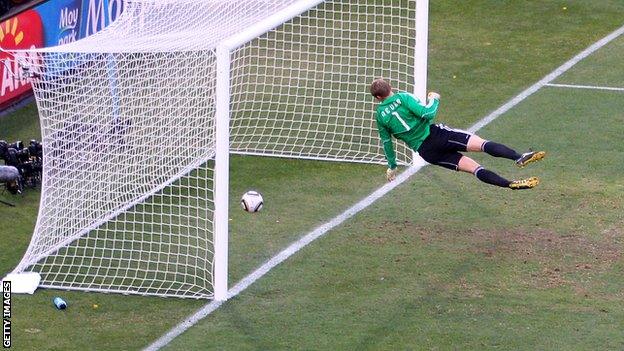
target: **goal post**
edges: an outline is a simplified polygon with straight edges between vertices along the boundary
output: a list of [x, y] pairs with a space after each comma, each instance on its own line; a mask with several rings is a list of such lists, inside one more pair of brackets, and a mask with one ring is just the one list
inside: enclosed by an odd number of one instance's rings
[[415, 42], [414, 65], [414, 94], [422, 101], [426, 101], [427, 87], [428, 48], [429, 0], [416, 0], [416, 23]]
[[[374, 121], [374, 102], [367, 89], [375, 77], [388, 78], [398, 90], [413, 92], [422, 99], [426, 91], [427, 38], [428, 0], [344, 1], [269, 0], [265, 1], [127, 0], [123, 14], [107, 28], [92, 36], [63, 46], [30, 50], [21, 64], [37, 74], [33, 86], [40, 116], [45, 157], [39, 218], [28, 249], [14, 273], [35, 272], [41, 275], [41, 287], [118, 293], [227, 300], [228, 296], [229, 154], [253, 155], [344, 162], [386, 164]], [[409, 165], [415, 155], [401, 143], [396, 145], [399, 164]]]
[[216, 129], [215, 184], [215, 226], [214, 231], [215, 251], [215, 269], [214, 296], [215, 300], [222, 301], [227, 299], [228, 281], [227, 277], [228, 267], [228, 258], [229, 216], [228, 212], [229, 200], [229, 156], [230, 150], [229, 146], [230, 134], [230, 90], [231, 50], [226, 46], [222, 45], [216, 48], [216, 107], [215, 111]]
[[[429, 0], [416, 0], [416, 30], [415, 37], [414, 70], [414, 94], [422, 101], [426, 101], [427, 89], [428, 46]], [[416, 151], [413, 151], [412, 156], [412, 163], [420, 157]]]

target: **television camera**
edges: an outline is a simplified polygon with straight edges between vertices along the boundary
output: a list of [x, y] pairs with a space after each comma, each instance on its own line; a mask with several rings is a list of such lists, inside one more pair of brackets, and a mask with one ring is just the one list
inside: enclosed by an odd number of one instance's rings
[[17, 141], [13, 143], [9, 143], [4, 140], [0, 140], [0, 158], [4, 161], [5, 165], [0, 167], [0, 184], [4, 183], [7, 191], [12, 194], [17, 194], [22, 192], [25, 187], [35, 188], [41, 182], [43, 153], [41, 142], [32, 139], [27, 147], [22, 141]]

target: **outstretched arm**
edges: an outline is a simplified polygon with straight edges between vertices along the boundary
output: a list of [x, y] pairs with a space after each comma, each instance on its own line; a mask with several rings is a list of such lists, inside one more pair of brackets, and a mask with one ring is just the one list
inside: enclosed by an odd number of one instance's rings
[[416, 98], [410, 99], [407, 104], [408, 109], [415, 114], [420, 117], [429, 121], [431, 121], [436, 117], [439, 105], [440, 99], [440, 94], [431, 91], [428, 95], [428, 104], [424, 105]]
[[386, 172], [386, 176], [389, 181], [393, 181], [396, 176], [396, 170], [397, 166], [396, 161], [396, 155], [394, 150], [393, 143], [391, 135], [387, 129], [378, 121], [378, 129], [381, 140], [383, 147], [385, 156], [388, 164], [388, 168]]

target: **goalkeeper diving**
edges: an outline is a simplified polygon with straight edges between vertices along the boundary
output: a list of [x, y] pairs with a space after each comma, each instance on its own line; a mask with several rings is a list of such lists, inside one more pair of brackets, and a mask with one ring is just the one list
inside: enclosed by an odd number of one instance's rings
[[545, 158], [545, 151], [519, 153], [509, 147], [502, 144], [487, 140], [466, 131], [450, 128], [442, 124], [433, 124], [440, 102], [440, 94], [433, 92], [429, 93], [425, 104], [411, 94], [403, 92], [393, 92], [390, 84], [385, 79], [375, 79], [371, 85], [370, 90], [373, 97], [380, 102], [376, 110], [376, 121], [388, 166], [386, 173], [388, 181], [396, 179], [397, 169], [396, 157], [393, 144], [393, 137], [406, 143], [412, 150], [417, 151], [422, 158], [429, 163], [453, 170], [466, 172], [475, 175], [480, 181], [497, 186], [516, 190], [532, 188], [539, 184], [539, 179], [535, 177], [516, 180], [507, 180], [496, 173], [483, 167], [478, 163], [460, 152], [484, 152], [492, 156], [506, 158], [514, 161], [517, 166], [522, 167], [532, 162]]

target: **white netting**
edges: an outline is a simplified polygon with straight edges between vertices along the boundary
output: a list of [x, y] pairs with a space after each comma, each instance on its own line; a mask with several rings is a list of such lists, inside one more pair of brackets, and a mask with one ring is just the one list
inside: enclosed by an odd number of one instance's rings
[[[42, 200], [37, 226], [29, 249], [16, 271], [36, 271], [42, 275], [42, 286], [166, 296], [209, 298], [213, 296], [213, 242], [216, 62], [216, 45], [298, 2], [241, 0], [221, 1], [156, 0], [127, 1], [122, 16], [105, 30], [85, 39], [58, 47], [39, 50], [30, 70], [40, 74], [34, 85], [40, 115], [45, 155]], [[373, 118], [373, 100], [367, 90], [374, 77], [388, 77], [399, 90], [413, 91], [414, 76], [415, 0], [361, 1], [326, 1], [231, 52], [231, 151], [240, 153], [357, 162], [385, 163]], [[401, 145], [396, 152], [401, 163], [409, 163], [412, 154]]]
[[[374, 77], [388, 77], [399, 90], [412, 92], [414, 79], [415, 14], [414, 1], [329, 1], [234, 51], [232, 77], [232, 150], [241, 153], [358, 162], [385, 163], [373, 117], [374, 102], [369, 93], [369, 86]], [[399, 163], [410, 163], [412, 153], [402, 145], [396, 145]]]

